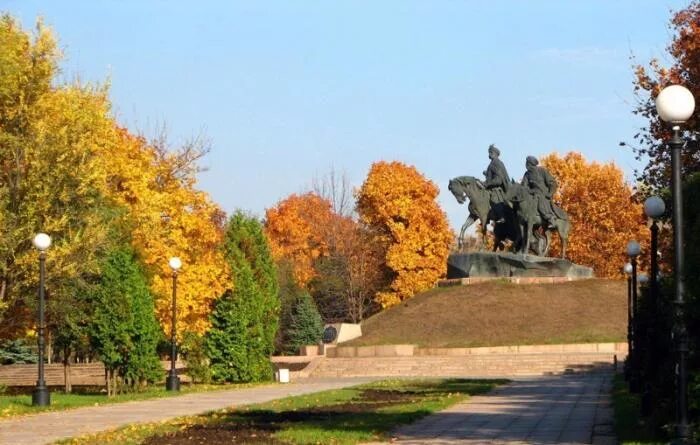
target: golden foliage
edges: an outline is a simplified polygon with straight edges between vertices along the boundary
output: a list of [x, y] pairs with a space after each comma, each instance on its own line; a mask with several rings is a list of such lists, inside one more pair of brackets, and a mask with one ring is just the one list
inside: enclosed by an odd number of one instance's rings
[[[634, 200], [633, 191], [625, 181], [621, 170], [612, 163], [601, 164], [596, 162], [587, 162], [580, 153], [571, 152], [562, 157], [555, 153], [546, 156], [541, 161], [557, 180], [559, 187], [554, 199], [569, 215], [571, 222], [571, 228], [567, 250], [567, 256], [573, 262], [592, 267], [597, 277], [621, 277], [623, 264], [628, 260], [625, 251], [628, 240], [634, 239], [642, 243], [643, 249], [649, 236], [642, 205]], [[555, 240], [552, 256], [558, 256], [557, 236]]]
[[5, 332], [16, 333], [31, 324], [33, 300], [37, 286], [36, 255], [30, 240], [39, 230], [47, 233], [55, 240], [47, 255], [49, 309], [64, 310], [79, 281], [98, 274], [99, 256], [104, 253], [116, 226], [127, 233], [146, 268], [151, 287], [156, 297], [157, 314], [166, 332], [170, 326], [170, 272], [167, 263], [169, 256], [180, 256], [185, 264], [179, 278], [178, 300], [179, 320], [185, 329], [201, 333], [206, 329], [210, 302], [231, 285], [226, 263], [221, 252], [223, 213], [205, 194], [195, 189], [198, 153], [190, 147], [172, 152], [144, 141], [117, 127], [111, 112], [107, 88], [81, 85], [52, 86], [60, 55], [51, 32], [39, 23], [33, 39], [7, 14], [0, 17], [0, 183], [0, 307], [1, 335]]
[[438, 191], [437, 185], [428, 180], [413, 167], [399, 162], [387, 162], [381, 161], [373, 164], [367, 177], [359, 191], [357, 206], [361, 221], [376, 231], [376, 242], [383, 246], [386, 252], [385, 259], [386, 266], [393, 271], [394, 276], [389, 290], [377, 294], [377, 301], [384, 307], [392, 306], [435, 284], [436, 280], [446, 273], [446, 261], [452, 236], [444, 213], [436, 202]]
[[327, 255], [329, 246], [324, 232], [329, 227], [333, 217], [330, 202], [316, 194], [310, 192], [302, 195], [293, 194], [279, 202], [276, 206], [266, 210], [265, 227], [265, 233], [269, 241], [271, 252], [275, 260], [289, 259], [294, 268], [294, 276], [298, 284], [303, 287], [315, 276], [314, 261], [320, 257]]
[[127, 210], [126, 218], [134, 246], [146, 268], [155, 298], [157, 316], [165, 332], [169, 335], [172, 281], [167, 259], [178, 255], [184, 264], [178, 276], [178, 292], [177, 297], [179, 332], [189, 331], [203, 333], [208, 327], [208, 316], [211, 302], [225, 292], [231, 285], [230, 273], [222, 251], [224, 213], [210, 199], [208, 195], [194, 188], [196, 181], [192, 169], [181, 175], [181, 163], [177, 153], [161, 153], [143, 139], [130, 135], [125, 129], [116, 129], [115, 147], [102, 158], [108, 173], [106, 193]]

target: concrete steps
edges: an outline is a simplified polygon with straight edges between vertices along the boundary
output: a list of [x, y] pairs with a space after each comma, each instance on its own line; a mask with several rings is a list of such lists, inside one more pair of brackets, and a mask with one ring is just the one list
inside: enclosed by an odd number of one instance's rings
[[377, 376], [416, 377], [427, 376], [436, 377], [495, 376], [534, 376], [558, 374], [602, 367], [610, 369], [616, 360], [622, 361], [624, 357], [608, 352], [598, 352], [594, 353], [532, 353], [467, 355], [459, 356], [438, 355], [428, 356], [357, 357], [326, 358], [319, 360], [314, 370], [308, 374], [312, 377], [354, 377]]

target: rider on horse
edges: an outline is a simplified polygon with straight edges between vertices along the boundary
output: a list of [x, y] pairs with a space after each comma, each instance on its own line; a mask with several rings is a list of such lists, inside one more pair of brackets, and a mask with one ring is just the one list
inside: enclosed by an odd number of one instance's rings
[[552, 197], [556, 191], [557, 187], [556, 179], [543, 167], [538, 167], [539, 161], [531, 155], [526, 158], [526, 171], [522, 181], [522, 185], [526, 186], [530, 189], [530, 194], [537, 198], [537, 207], [542, 219], [548, 223], [551, 227], [556, 227], [557, 214], [556, 214], [552, 204]]
[[500, 154], [500, 150], [492, 143], [488, 150], [488, 154], [491, 161], [485, 172], [483, 172], [485, 176], [484, 187], [489, 191], [490, 199], [490, 203], [494, 213], [494, 223], [499, 224], [505, 222], [504, 204], [505, 200], [505, 192], [507, 192], [510, 179], [505, 166], [499, 158]]

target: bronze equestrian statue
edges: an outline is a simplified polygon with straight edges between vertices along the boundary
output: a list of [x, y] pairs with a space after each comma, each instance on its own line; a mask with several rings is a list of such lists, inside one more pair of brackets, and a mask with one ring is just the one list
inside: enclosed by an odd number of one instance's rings
[[539, 166], [536, 158], [529, 156], [526, 161], [526, 172], [520, 185], [509, 179], [506, 168], [499, 158], [501, 152], [493, 143], [488, 149], [490, 164], [484, 172], [485, 181], [470, 176], [463, 176], [451, 179], [448, 188], [461, 205], [469, 198], [469, 214], [460, 231], [457, 248], [462, 249], [466, 230], [477, 220], [481, 221], [481, 237], [485, 244], [488, 223], [492, 220], [494, 229], [494, 251], [505, 249], [504, 240], [512, 240], [512, 250], [525, 254], [531, 251], [540, 256], [546, 256], [550, 247], [552, 231], [556, 230], [560, 237], [562, 248], [562, 258], [565, 258], [570, 222], [567, 214], [560, 208], [552, 204], [552, 198], [557, 188], [556, 179], [544, 168]]
[[[570, 226], [570, 222], [567, 212], [552, 203], [552, 198], [557, 188], [557, 183], [551, 174], [543, 167], [538, 166], [538, 160], [532, 156], [528, 156], [526, 160], [526, 171], [521, 184], [512, 184], [506, 196], [506, 200], [510, 202], [516, 214], [523, 238], [522, 246], [528, 246], [530, 242], [530, 236], [534, 233], [536, 237], [540, 228], [544, 233], [546, 238], [545, 247], [538, 249], [538, 256], [547, 256], [551, 243], [551, 231], [557, 231], [561, 242], [561, 257], [565, 259]], [[521, 246], [520, 253], [527, 253], [526, 249]]]

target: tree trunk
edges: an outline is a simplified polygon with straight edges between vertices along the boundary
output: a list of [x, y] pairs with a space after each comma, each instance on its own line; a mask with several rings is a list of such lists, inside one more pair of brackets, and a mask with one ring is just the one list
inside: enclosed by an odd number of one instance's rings
[[47, 354], [46, 352], [47, 360], [47, 364], [52, 364], [52, 356], [53, 354], [51, 336], [51, 329], [47, 329], [45, 330], [46, 334], [46, 342]]
[[72, 354], [70, 348], [66, 346], [64, 349], [63, 359], [64, 369], [64, 389], [65, 393], [72, 393], [71, 370], [71, 356]]
[[112, 396], [112, 392], [111, 379], [112, 381], [111, 374], [111, 370], [110, 370], [105, 367], [105, 381], [107, 392], [107, 396], [110, 397]]

